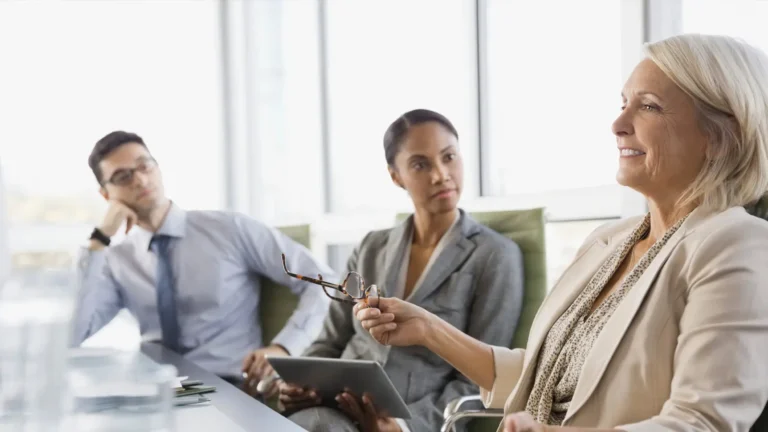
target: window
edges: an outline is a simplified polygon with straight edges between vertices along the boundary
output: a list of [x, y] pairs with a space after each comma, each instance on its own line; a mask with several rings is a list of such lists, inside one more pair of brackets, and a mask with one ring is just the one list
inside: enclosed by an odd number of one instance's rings
[[[340, 244], [336, 245], [332, 245], [328, 246], [327, 259], [329, 265], [336, 273], [342, 277], [346, 274], [347, 268], [347, 262], [352, 255], [355, 248], [359, 245], [355, 244]], [[370, 283], [378, 283], [375, 281], [370, 281]]]
[[4, 68], [0, 85], [0, 118], [4, 119], [0, 134], [0, 148], [11, 228], [10, 242], [15, 265], [25, 267], [70, 265], [72, 253], [102, 217], [105, 207], [86, 161], [94, 142], [116, 128], [141, 134], [162, 167], [167, 193], [184, 208], [219, 208], [223, 205], [220, 72], [216, 2], [208, 1], [104, 2], [0, 2], [0, 41], [0, 57], [15, 67]]
[[595, 13], [585, 14], [585, 2], [488, 0], [485, 15], [487, 26], [486, 34], [488, 131], [486, 160], [488, 195], [501, 196], [591, 187], [614, 184], [618, 161], [611, 125], [619, 111], [622, 78], [620, 1], [604, 0], [588, 2]]
[[586, 238], [596, 229], [602, 225], [609, 222], [608, 220], [590, 220], [586, 221], [556, 222], [546, 224], [546, 233], [545, 233], [547, 257], [547, 281], [550, 289], [557, 280], [571, 263], [575, 257], [578, 250], [583, 244]]
[[247, 167], [253, 179], [251, 214], [271, 224], [282, 225], [310, 222], [324, 210], [322, 134], [320, 91], [321, 87], [319, 50], [319, 9], [317, 1], [256, 1], [246, 3], [246, 31], [250, 32], [251, 43], [246, 45], [247, 87], [251, 93], [254, 111], [247, 119], [253, 132], [249, 143], [250, 163]]
[[768, 30], [766, 30], [765, 23], [768, 18], [768, 2], [756, 0], [682, 0], [682, 33], [691, 33], [720, 34], [740, 38], [768, 52]]
[[446, 115], [458, 128], [465, 164], [465, 197], [477, 188], [473, 167], [477, 165], [474, 149], [477, 145], [477, 102], [474, 2], [463, 0], [331, 0], [326, 3], [327, 81], [329, 100], [330, 171], [331, 175], [331, 207], [334, 212], [349, 212], [402, 209], [410, 208], [410, 201], [404, 192], [392, 185], [386, 167], [381, 139], [386, 129], [400, 114], [415, 108], [428, 108]]

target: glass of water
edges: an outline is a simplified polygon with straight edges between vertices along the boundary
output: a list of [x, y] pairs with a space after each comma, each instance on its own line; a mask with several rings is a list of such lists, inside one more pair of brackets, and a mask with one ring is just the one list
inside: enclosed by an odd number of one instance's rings
[[140, 431], [149, 432], [173, 432], [175, 428], [175, 420], [173, 411], [174, 387], [177, 374], [176, 368], [170, 365], [158, 365], [139, 352], [127, 352], [98, 348], [81, 348], [70, 351], [68, 378], [72, 400], [71, 414], [67, 420], [67, 430], [82, 432], [95, 432], [99, 431], [126, 432]]
[[9, 430], [25, 432], [39, 432], [58, 431], [66, 415], [69, 399], [66, 381], [67, 355], [71, 338], [71, 326], [77, 295], [74, 273], [68, 270], [38, 270], [34, 271], [15, 271], [4, 282], [0, 290], [0, 431]]

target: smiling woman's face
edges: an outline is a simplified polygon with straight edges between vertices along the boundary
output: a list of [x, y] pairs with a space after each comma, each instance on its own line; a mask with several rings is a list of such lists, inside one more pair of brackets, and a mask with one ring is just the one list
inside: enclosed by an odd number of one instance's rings
[[647, 59], [639, 63], [628, 80], [622, 92], [622, 112], [613, 124], [612, 129], [617, 138], [620, 160], [617, 179], [620, 184], [634, 189], [650, 198], [658, 200], [676, 200], [694, 180], [704, 164], [707, 141], [705, 134], [700, 128], [693, 99], [681, 90], [653, 61]]
[[421, 208], [432, 214], [437, 214], [454, 211], [458, 204], [463, 183], [463, 164], [458, 149], [458, 140], [454, 135], [438, 122], [426, 122], [410, 128], [403, 139], [395, 159], [395, 167], [390, 167], [390, 172], [393, 182], [407, 190], [417, 208]]

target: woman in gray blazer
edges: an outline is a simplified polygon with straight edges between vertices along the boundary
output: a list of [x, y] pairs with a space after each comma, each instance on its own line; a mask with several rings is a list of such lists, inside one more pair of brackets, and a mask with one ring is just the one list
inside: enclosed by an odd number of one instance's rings
[[[429, 310], [462, 331], [489, 344], [507, 346], [511, 344], [522, 306], [523, 294], [523, 265], [521, 252], [514, 242], [481, 225], [457, 207], [462, 187], [463, 169], [456, 130], [449, 120], [436, 112], [420, 109], [406, 113], [393, 122], [384, 134], [384, 151], [393, 183], [407, 191], [413, 201], [415, 211], [406, 221], [391, 229], [370, 232], [356, 249], [347, 263], [347, 270], [359, 273], [366, 281], [378, 285], [383, 296], [400, 298]], [[379, 345], [354, 317], [351, 304], [335, 300], [331, 306], [320, 336], [303, 355], [319, 357], [370, 360], [380, 362], [408, 406], [413, 418], [407, 421], [385, 417], [376, 413], [375, 401], [347, 393], [339, 395], [335, 401], [322, 401], [313, 391], [282, 383], [280, 400], [290, 418], [309, 431], [431, 431], [439, 429], [445, 404], [458, 397], [478, 393], [478, 388], [447, 363], [423, 347], [387, 347]]]

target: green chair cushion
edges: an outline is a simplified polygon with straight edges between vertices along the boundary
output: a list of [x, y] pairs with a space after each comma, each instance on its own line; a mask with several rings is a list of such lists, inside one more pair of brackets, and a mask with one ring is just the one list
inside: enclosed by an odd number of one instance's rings
[[[261, 277], [261, 292], [259, 308], [262, 341], [265, 346], [270, 344], [284, 326], [298, 305], [299, 298], [288, 288], [276, 283], [267, 277]], [[310, 248], [310, 225], [305, 225], [278, 227], [280, 231], [296, 242]], [[276, 396], [265, 401], [266, 405], [278, 412], [278, 400]]]
[[534, 318], [547, 293], [544, 210], [540, 208], [535, 209], [497, 212], [472, 213], [472, 217], [482, 224], [512, 240], [517, 244], [523, 253], [524, 267], [524, 304], [520, 320], [518, 324], [512, 346], [514, 348], [522, 348], [526, 346], [530, 329]]
[[768, 221], [768, 194], [762, 196], [759, 200], [749, 205], [745, 206], [745, 210], [752, 215], [763, 219]]
[[[278, 284], [265, 277], [261, 277], [261, 295], [259, 309], [261, 323], [262, 339], [264, 346], [269, 345], [283, 327], [294, 311], [298, 303], [298, 297], [286, 287]], [[279, 230], [293, 240], [303, 245], [308, 248], [310, 247], [310, 225], [300, 225], [296, 226], [278, 227]]]

